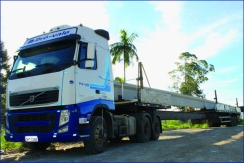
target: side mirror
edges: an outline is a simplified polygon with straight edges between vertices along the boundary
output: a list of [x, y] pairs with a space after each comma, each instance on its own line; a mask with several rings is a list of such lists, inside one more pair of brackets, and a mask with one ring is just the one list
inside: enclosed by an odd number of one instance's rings
[[93, 68], [94, 66], [94, 61], [92, 60], [86, 60], [85, 63], [85, 68]]
[[13, 58], [15, 62], [18, 58], [19, 57], [15, 55]]
[[95, 45], [92, 43], [88, 43], [87, 53], [87, 57], [88, 61], [90, 58], [91, 60], [95, 58]]

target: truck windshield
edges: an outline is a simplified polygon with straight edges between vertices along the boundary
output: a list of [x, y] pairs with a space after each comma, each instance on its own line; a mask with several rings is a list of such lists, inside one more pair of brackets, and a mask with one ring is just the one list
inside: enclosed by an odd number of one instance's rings
[[16, 60], [10, 75], [9, 80], [14, 79], [21, 78], [38, 75], [56, 72], [61, 71], [69, 67], [73, 64], [73, 60], [75, 49], [76, 41], [74, 40], [66, 40], [64, 41], [56, 42], [40, 46], [27, 49], [18, 52], [18, 56]]

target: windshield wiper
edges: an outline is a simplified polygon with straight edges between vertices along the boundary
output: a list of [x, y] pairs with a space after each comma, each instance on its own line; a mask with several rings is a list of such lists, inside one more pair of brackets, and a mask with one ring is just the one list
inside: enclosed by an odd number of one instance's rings
[[22, 67], [24, 68], [20, 68], [12, 71], [12, 73], [20, 70], [23, 70], [24, 73], [26, 66]]
[[53, 64], [51, 63], [46, 63], [38, 65], [34, 66], [36, 67], [42, 67], [49, 66], [53, 66]]

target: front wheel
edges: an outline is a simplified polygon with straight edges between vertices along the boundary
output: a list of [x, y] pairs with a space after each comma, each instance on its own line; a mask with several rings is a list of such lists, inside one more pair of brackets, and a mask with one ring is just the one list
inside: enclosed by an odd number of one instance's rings
[[104, 152], [105, 149], [107, 145], [108, 141], [108, 133], [106, 121], [102, 117], [98, 116], [94, 116], [92, 119], [90, 127], [90, 140], [86, 141], [84, 141], [84, 144], [86, 152], [90, 154], [96, 154]]

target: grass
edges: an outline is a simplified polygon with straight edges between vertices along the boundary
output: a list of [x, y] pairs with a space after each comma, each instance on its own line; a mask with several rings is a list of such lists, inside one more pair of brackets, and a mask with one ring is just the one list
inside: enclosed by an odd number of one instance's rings
[[18, 149], [23, 146], [23, 143], [19, 142], [15, 143], [17, 142], [7, 142], [4, 137], [5, 133], [5, 132], [4, 128], [1, 128], [1, 143], [0, 141], [1, 146], [1, 150], [5, 150], [5, 149], [9, 150]]
[[191, 123], [188, 123], [177, 120], [168, 120], [166, 121], [162, 121], [162, 126], [163, 130], [172, 129], [180, 129], [195, 128], [209, 128], [207, 123], [201, 124], [196, 124], [192, 125]]

